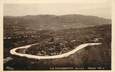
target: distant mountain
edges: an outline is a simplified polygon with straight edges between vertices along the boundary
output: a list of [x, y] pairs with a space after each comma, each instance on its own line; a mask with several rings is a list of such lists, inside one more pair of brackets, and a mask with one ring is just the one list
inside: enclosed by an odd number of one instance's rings
[[11, 27], [21, 30], [25, 29], [40, 30], [56, 30], [65, 29], [74, 28], [78, 28], [87, 27], [100, 25], [107, 24], [111, 24], [111, 20], [110, 19], [106, 19], [94, 16], [88, 16], [82, 15], [73, 14], [69, 15], [62, 15], [58, 16], [54, 15], [31, 15], [15, 17], [11, 16], [4, 16], [4, 27], [5, 29]]

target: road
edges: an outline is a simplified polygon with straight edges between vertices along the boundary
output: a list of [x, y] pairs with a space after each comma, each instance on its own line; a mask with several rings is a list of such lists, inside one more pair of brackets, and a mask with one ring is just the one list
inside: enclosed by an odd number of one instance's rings
[[103, 43], [84, 43], [86, 44], [82, 44], [76, 47], [74, 47], [76, 48], [66, 53], [60, 54], [61, 55], [48, 56], [38, 56], [36, 55], [24, 54], [16, 52], [16, 50], [21, 49], [26, 49], [32, 46], [32, 45], [36, 45], [34, 44], [28, 45], [15, 48], [11, 49], [10, 52], [13, 56], [14, 55], [21, 57], [25, 57], [31, 59], [39, 59], [37, 60], [44, 59], [55, 59], [67, 57], [77, 52], [77, 51], [86, 47], [89, 46], [99, 45]]

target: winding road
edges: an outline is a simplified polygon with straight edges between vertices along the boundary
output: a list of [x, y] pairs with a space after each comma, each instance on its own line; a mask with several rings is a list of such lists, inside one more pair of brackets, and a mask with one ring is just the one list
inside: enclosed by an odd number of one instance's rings
[[32, 46], [32, 45], [36, 45], [37, 44], [33, 44], [24, 46], [11, 49], [10, 52], [12, 55], [20, 56], [21, 57], [25, 57], [31, 59], [39, 59], [37, 60], [44, 59], [55, 59], [67, 57], [75, 53], [79, 50], [84, 48], [88, 46], [90, 46], [99, 45], [103, 43], [84, 43], [86, 44], [82, 44], [76, 47], [74, 47], [76, 48], [66, 53], [60, 54], [61, 55], [48, 56], [40, 56], [27, 54], [24, 54], [16, 52], [16, 50], [21, 49], [26, 49]]

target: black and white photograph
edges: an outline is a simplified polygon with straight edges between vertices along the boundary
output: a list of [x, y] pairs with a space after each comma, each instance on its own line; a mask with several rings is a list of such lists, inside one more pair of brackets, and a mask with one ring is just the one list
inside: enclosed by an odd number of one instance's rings
[[112, 48], [111, 50], [112, 38], [112, 32], [111, 5], [111, 0], [74, 0], [74, 2], [65, 2], [67, 1], [59, 2], [48, 2], [42, 3], [44, 2], [32, 3], [4, 3], [3, 6], [3, 70], [6, 71], [50, 71], [54, 71], [61, 70], [59, 71], [68, 70], [75, 70], [73, 71], [82, 70], [111, 70], [112, 65], [111, 62], [112, 54], [111, 56]]

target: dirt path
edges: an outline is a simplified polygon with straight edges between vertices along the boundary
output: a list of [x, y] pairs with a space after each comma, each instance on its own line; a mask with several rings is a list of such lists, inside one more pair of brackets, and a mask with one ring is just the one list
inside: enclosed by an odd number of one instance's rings
[[10, 52], [12, 55], [21, 56], [19, 57], [24, 57], [32, 59], [54, 59], [67, 57], [75, 53], [79, 50], [84, 48], [88, 46], [100, 45], [102, 43], [84, 43], [86, 44], [82, 44], [78, 46], [74, 49], [66, 53], [60, 54], [61, 55], [48, 56], [40, 56], [27, 54], [24, 54], [16, 52], [16, 50], [21, 49], [26, 49], [32, 46], [32, 45], [36, 45], [34, 44], [28, 45], [15, 48], [11, 49]]

